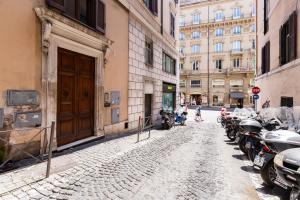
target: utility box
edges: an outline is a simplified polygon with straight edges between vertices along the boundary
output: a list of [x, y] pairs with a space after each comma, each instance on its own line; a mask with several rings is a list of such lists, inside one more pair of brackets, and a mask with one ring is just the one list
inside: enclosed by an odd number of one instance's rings
[[111, 105], [119, 105], [120, 103], [120, 92], [118, 91], [111, 91]]
[[112, 118], [112, 124], [119, 123], [120, 119], [120, 109], [118, 108], [113, 108], [112, 111], [112, 116], [111, 114]]
[[38, 92], [34, 90], [8, 90], [7, 93], [7, 105], [10, 106], [14, 106], [31, 105], [38, 105]]
[[4, 118], [4, 109], [2, 108], [0, 108], [0, 129], [3, 128]]
[[40, 112], [20, 112], [16, 113], [15, 127], [19, 128], [26, 127], [34, 127], [41, 126], [42, 122], [42, 113]]

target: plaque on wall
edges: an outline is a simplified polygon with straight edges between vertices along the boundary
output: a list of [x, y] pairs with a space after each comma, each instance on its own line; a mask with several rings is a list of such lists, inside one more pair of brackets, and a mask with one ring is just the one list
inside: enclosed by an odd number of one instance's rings
[[8, 90], [7, 93], [7, 105], [9, 106], [13, 106], [30, 105], [38, 105], [38, 92], [34, 90]]
[[16, 113], [16, 116], [15, 125], [17, 128], [28, 127], [36, 127], [41, 125], [42, 121], [42, 114], [39, 110], [39, 112], [20, 112]]

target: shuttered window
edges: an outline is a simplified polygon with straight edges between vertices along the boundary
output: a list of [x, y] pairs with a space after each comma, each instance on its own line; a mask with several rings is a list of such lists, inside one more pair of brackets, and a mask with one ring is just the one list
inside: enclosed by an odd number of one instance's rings
[[144, 0], [144, 3], [149, 10], [155, 15], [157, 16], [158, 14], [158, 0]]
[[288, 97], [282, 96], [281, 99], [281, 107], [293, 107], [293, 97]]
[[269, 28], [269, 18], [268, 20], [269, 10], [270, 3], [269, 1], [271, 0], [264, 0], [264, 34], [266, 34], [268, 32]]
[[95, 29], [102, 33], [105, 33], [105, 5], [103, 1], [101, 0], [47, 0], [47, 5], [52, 8], [61, 12], [61, 14], [65, 15], [78, 21], [88, 26], [93, 29]]
[[268, 41], [262, 49], [261, 65], [261, 73], [264, 74], [270, 71], [270, 41]]
[[280, 57], [280, 64], [283, 65], [297, 58], [297, 15], [295, 11], [281, 27], [280, 30], [280, 39], [279, 43], [280, 47], [279, 49]]
[[175, 37], [175, 18], [173, 14], [171, 12], [170, 17], [170, 32], [171, 36]]
[[149, 66], [153, 66], [153, 42], [150, 38], [146, 38], [145, 43], [145, 63]]

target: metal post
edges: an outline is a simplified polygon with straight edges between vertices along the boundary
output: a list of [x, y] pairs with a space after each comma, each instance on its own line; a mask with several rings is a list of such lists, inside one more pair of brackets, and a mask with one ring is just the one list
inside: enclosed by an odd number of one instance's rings
[[52, 152], [53, 139], [54, 135], [55, 122], [53, 121], [52, 121], [51, 125], [51, 129], [50, 138], [49, 145], [48, 160], [47, 165], [46, 178], [48, 178], [50, 174], [50, 168], [51, 164]]
[[139, 142], [139, 138], [141, 129], [141, 116], [139, 116], [138, 130], [137, 138], [137, 142]]

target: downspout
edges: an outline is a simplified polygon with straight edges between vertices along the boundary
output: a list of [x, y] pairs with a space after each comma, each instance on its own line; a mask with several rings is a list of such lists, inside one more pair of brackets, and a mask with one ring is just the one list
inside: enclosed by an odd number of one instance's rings
[[163, 16], [164, 12], [163, 14], [163, 0], [161, 0], [161, 33], [163, 36], [163, 22], [164, 24]]

